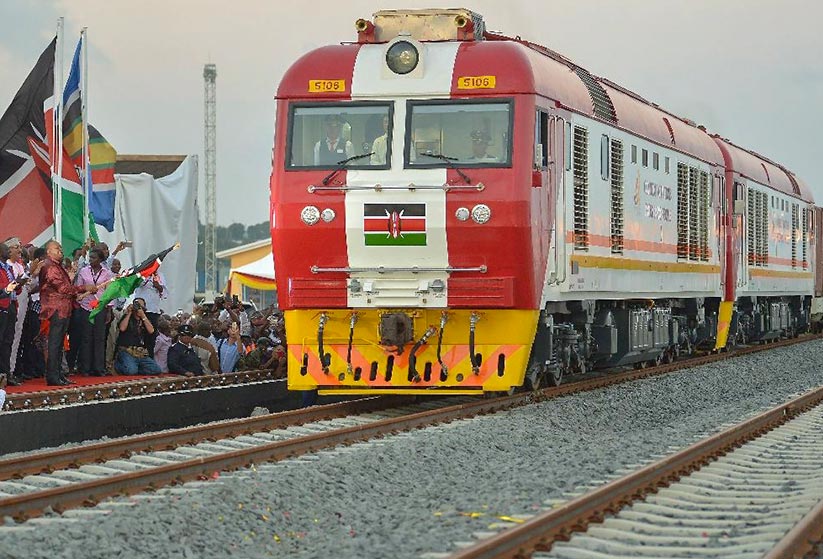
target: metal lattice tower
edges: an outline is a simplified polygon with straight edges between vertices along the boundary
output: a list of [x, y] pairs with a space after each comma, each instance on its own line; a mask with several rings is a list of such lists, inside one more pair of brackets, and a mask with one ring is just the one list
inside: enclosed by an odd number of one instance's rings
[[215, 64], [206, 64], [203, 71], [205, 108], [204, 115], [205, 146], [205, 187], [206, 199], [204, 253], [205, 259], [205, 293], [216, 293], [217, 287], [215, 250], [216, 240], [216, 139], [217, 135], [216, 126], [216, 77], [217, 73]]

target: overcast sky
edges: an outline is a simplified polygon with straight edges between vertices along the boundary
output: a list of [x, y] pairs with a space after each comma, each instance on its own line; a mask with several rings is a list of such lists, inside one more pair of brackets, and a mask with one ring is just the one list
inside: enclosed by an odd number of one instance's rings
[[[202, 170], [203, 130], [203, 63], [217, 64], [218, 162], [218, 223], [224, 225], [236, 221], [251, 224], [266, 220], [274, 110], [273, 95], [286, 68], [302, 53], [322, 45], [355, 39], [354, 21], [378, 10], [460, 5], [453, 0], [409, 0], [392, 3], [368, 1], [218, 0], [0, 0], [0, 109], [4, 110], [54, 33], [58, 15], [66, 18], [65, 63], [67, 67], [81, 27], [89, 27], [89, 100], [91, 120], [120, 153], [169, 154], [200, 154]], [[823, 2], [814, 0], [476, 0], [461, 4], [484, 15], [488, 28], [535, 41], [562, 53], [595, 74], [606, 77], [681, 115], [791, 168], [811, 186], [819, 203], [823, 201], [823, 182], [819, 178], [823, 124], [823, 32]]]

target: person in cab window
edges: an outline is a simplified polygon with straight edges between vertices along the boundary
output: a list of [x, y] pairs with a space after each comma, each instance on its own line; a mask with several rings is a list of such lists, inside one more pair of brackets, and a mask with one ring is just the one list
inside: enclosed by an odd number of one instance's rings
[[315, 144], [314, 151], [314, 165], [330, 166], [335, 165], [341, 161], [354, 156], [354, 149], [351, 141], [348, 141], [342, 133], [342, 119], [337, 115], [327, 115], [323, 120], [325, 134], [323, 138]]
[[498, 160], [493, 156], [488, 154], [487, 150], [490, 140], [490, 135], [486, 132], [482, 130], [475, 130], [470, 133], [472, 155], [467, 160], [471, 162], [495, 162]]
[[389, 122], [389, 116], [385, 114], [382, 120], [383, 129], [383, 133], [372, 142], [370, 162], [373, 165], [386, 165], [387, 149], [387, 137]]

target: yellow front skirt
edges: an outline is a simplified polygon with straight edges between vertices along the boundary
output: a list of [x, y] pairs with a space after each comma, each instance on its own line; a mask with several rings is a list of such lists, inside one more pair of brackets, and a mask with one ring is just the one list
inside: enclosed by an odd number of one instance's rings
[[[503, 391], [522, 385], [536, 329], [539, 312], [534, 310], [449, 310], [440, 346], [441, 365], [437, 357], [441, 318], [444, 312], [440, 309], [359, 309], [319, 310], [290, 310], [284, 313], [288, 338], [288, 386], [290, 390], [307, 390], [320, 389], [321, 393], [346, 394], [442, 394], [475, 394], [485, 391]], [[398, 348], [381, 346], [379, 328], [381, 314], [403, 312], [412, 318], [414, 339], [398, 353]], [[473, 312], [477, 316], [474, 353], [481, 356], [479, 368], [473, 371], [469, 349], [470, 318]], [[437, 330], [416, 353], [416, 376], [410, 372], [409, 359], [414, 344], [430, 326]], [[327, 316], [323, 338], [324, 352], [330, 356], [330, 363], [325, 372], [319, 356], [318, 329], [321, 313]], [[357, 317], [350, 349], [349, 344], [351, 317], [356, 311]]]

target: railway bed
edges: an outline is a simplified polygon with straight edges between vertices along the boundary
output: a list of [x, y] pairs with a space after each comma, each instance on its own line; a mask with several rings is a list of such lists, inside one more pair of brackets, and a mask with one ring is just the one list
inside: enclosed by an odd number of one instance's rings
[[802, 559], [823, 536], [823, 473], [818, 466], [823, 446], [823, 388], [819, 388], [601, 487], [552, 510], [529, 519], [520, 526], [502, 532], [450, 556], [454, 559], [588, 559], [669, 558]]
[[[512, 452], [539, 443], [550, 445], [562, 472], [554, 489], [569, 489], [601, 475], [591, 469], [592, 454], [576, 466], [568, 466], [568, 444], [579, 454], [586, 441], [574, 440], [577, 433], [584, 435], [595, 433], [597, 415], [600, 427], [614, 408], [640, 416], [620, 420], [643, 432], [651, 429], [637, 396], [619, 396], [624, 403], [616, 407], [601, 404], [616, 392], [641, 392], [642, 401], [662, 407], [682, 408], [687, 402], [661, 397], [671, 393], [670, 383], [686, 381], [704, 388], [698, 392], [716, 393], [721, 382], [729, 387], [729, 395], [738, 404], [725, 411], [739, 415], [768, 404], [753, 384], [748, 369], [758, 364], [764, 367], [786, 362], [787, 347], [772, 357], [746, 357], [723, 364], [725, 373], [711, 372], [712, 365], [681, 375], [672, 375], [573, 396], [537, 406], [528, 406], [491, 417], [482, 417], [336, 449], [268, 465], [220, 474], [218, 480], [193, 485], [187, 484], [136, 498], [115, 499], [97, 508], [61, 517], [47, 515], [43, 524], [35, 523], [39, 532], [56, 523], [82, 541], [83, 514], [115, 509], [119, 512], [105, 517], [99, 514], [92, 517], [121, 527], [126, 523], [142, 533], [148, 528], [141, 523], [163, 524], [169, 521], [185, 532], [185, 526], [178, 523], [193, 514], [192, 524], [209, 526], [211, 533], [223, 527], [210, 525], [216, 519], [203, 517], [199, 508], [188, 501], [210, 500], [209, 493], [218, 497], [219, 504], [205, 507], [226, 519], [235, 516], [231, 506], [264, 499], [263, 516], [271, 517], [264, 507], [291, 509], [290, 519], [278, 516], [278, 547], [309, 553], [307, 546], [318, 535], [284, 538], [279, 533], [313, 534], [311, 514], [322, 524], [333, 507], [350, 522], [355, 535], [344, 541], [343, 557], [359, 544], [368, 549], [375, 543], [368, 532], [385, 533], [387, 524], [395, 527], [384, 544], [410, 545], [408, 538], [395, 541], [402, 533], [413, 533], [414, 527], [397, 518], [402, 508], [419, 508], [418, 497], [433, 503], [417, 522], [425, 522], [434, 534], [446, 534], [487, 524], [490, 518], [534, 512], [533, 508], [516, 504], [546, 480], [527, 464], [536, 457], [518, 457]], [[771, 385], [776, 395], [784, 395], [805, 387], [811, 363], [798, 365]], [[0, 530], [0, 543], [9, 538], [29, 543], [25, 523]], [[795, 355], [805, 362], [823, 351], [821, 342], [811, 342]], [[487, 432], [502, 420], [511, 423], [509, 437], [491, 436]], [[399, 556], [415, 556], [433, 548], [431, 542], [419, 541], [414, 549], [405, 549]], [[508, 408], [519, 398], [524, 402], [541, 399], [541, 395], [525, 394], [497, 400], [496, 406], [509, 399]], [[526, 479], [523, 483], [512, 476], [512, 457], [519, 461]], [[643, 460], [648, 449], [624, 457], [622, 466]], [[474, 505], [456, 506], [454, 493], [463, 490], [466, 495], [456, 500], [476, 500]], [[702, 422], [694, 435], [716, 426], [717, 418]], [[738, 368], [749, 392], [727, 373]], [[612, 442], [609, 451], [631, 445], [631, 438]], [[669, 439], [674, 444], [690, 441], [687, 431]], [[258, 535], [267, 522], [259, 518], [252, 522]], [[255, 536], [250, 539], [266, 549], [270, 542]], [[340, 503], [352, 494], [363, 497], [355, 503]], [[338, 519], [333, 531], [337, 536], [344, 521]], [[394, 495], [399, 505], [380, 501]], [[375, 499], [379, 502], [368, 505], [372, 512], [361, 511], [365, 504]], [[168, 519], [170, 505], [180, 518]], [[564, 419], [576, 428], [559, 429]], [[716, 403], [704, 407], [715, 410], [724, 407]], [[557, 391], [580, 390], [569, 385]], [[651, 369], [626, 374], [651, 374]], [[762, 399], [745, 404], [755, 394]], [[658, 446], [657, 452], [666, 452], [667, 446]], [[528, 420], [517, 419], [522, 415], [532, 415]], [[512, 494], [512, 484], [521, 489]], [[182, 511], [177, 503], [188, 503]], [[476, 503], [481, 498], [488, 508]], [[108, 504], [129, 503], [129, 507]], [[246, 493], [252, 485], [256, 492]]]

